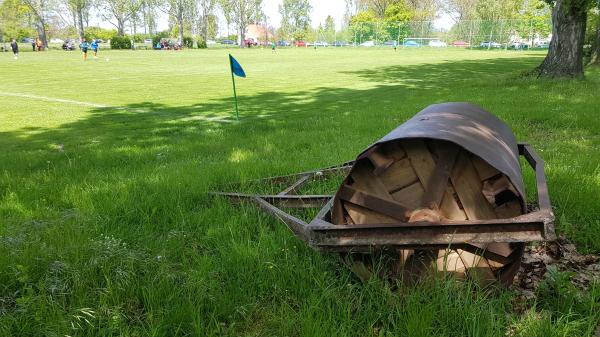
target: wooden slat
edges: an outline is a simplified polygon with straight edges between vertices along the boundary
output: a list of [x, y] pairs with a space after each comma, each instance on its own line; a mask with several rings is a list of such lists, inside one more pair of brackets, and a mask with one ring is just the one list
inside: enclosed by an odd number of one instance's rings
[[406, 157], [406, 154], [403, 148], [398, 141], [393, 141], [395, 142], [386, 143], [381, 146], [381, 152], [388, 157], [394, 159], [394, 161], [398, 161]]
[[514, 217], [518, 216], [522, 214], [522, 211], [521, 206], [518, 200], [514, 200], [505, 203], [495, 208], [495, 212], [497, 215], [499, 219], [511, 218]]
[[496, 196], [501, 193], [507, 190], [511, 191], [515, 196], [518, 194], [512, 184], [506, 176], [503, 175], [498, 178], [486, 180], [483, 184], [482, 188], [482, 192], [488, 201], [492, 204], [496, 203]]
[[383, 199], [378, 196], [370, 194], [347, 185], [343, 185], [338, 193], [339, 198], [354, 204], [391, 217], [404, 221], [407, 217], [407, 210], [405, 206], [397, 202]]
[[[406, 141], [402, 144], [413, 167], [417, 175], [423, 186], [427, 186], [432, 173], [435, 167], [435, 162], [425, 143], [420, 140], [409, 140], [411, 141]], [[452, 187], [446, 189], [440, 206], [440, 210], [443, 215], [449, 219], [458, 220], [465, 220], [466, 216], [454, 198]]]
[[447, 142], [434, 142], [438, 156], [436, 164], [426, 186], [423, 198], [421, 202], [421, 206], [436, 209], [440, 207], [442, 199], [445, 193], [449, 178], [457, 156], [459, 149], [457, 146]]
[[383, 184], [387, 187], [388, 191], [392, 192], [396, 191], [413, 183], [418, 179], [411, 165], [409, 160], [406, 158], [399, 161], [395, 162], [383, 172], [379, 176]]
[[472, 154], [471, 159], [473, 164], [476, 170], [481, 181], [489, 179], [495, 176], [500, 174], [500, 172], [492, 166], [479, 157]]
[[392, 198], [399, 203], [406, 206], [406, 208], [410, 209], [414, 209], [419, 208], [420, 204], [424, 191], [421, 183], [418, 181], [398, 191], [397, 191], [392, 194]]
[[355, 188], [380, 197], [381, 198], [389, 200], [393, 200], [386, 187], [377, 176], [373, 174], [371, 164], [370, 166], [368, 162], [362, 161], [357, 163], [351, 172], [351, 176], [354, 182], [352, 185]]
[[374, 167], [373, 173], [377, 175], [378, 175], [383, 172], [394, 163], [394, 159], [386, 156], [375, 150], [376, 151], [371, 151], [371, 153], [367, 156], [373, 165]]
[[441, 203], [440, 208], [441, 213], [445, 218], [453, 220], [466, 220], [467, 217], [464, 211], [459, 206], [454, 197], [454, 191], [453, 187], [449, 185], [446, 189], [446, 193], [445, 193]]
[[355, 224], [360, 224], [379, 223], [377, 222], [386, 223], [394, 223], [398, 221], [398, 220], [370, 210], [366, 208], [353, 204], [349, 202], [344, 202], [344, 207]]
[[496, 217], [494, 210], [482, 193], [482, 184], [476, 171], [467, 153], [463, 151], [459, 155], [451, 176], [451, 180], [467, 216], [469, 220], [484, 219], [495, 219]]

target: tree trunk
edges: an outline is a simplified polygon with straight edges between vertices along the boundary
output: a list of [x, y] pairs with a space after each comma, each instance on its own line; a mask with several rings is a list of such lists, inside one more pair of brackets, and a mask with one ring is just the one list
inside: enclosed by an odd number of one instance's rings
[[124, 30], [124, 20], [119, 18], [117, 18], [117, 32], [119, 36], [123, 36], [125, 35]]
[[599, 65], [600, 65], [600, 20], [596, 28], [596, 31], [592, 45], [590, 64]]
[[81, 8], [77, 8], [77, 25], [78, 32], [80, 39], [84, 39], [84, 35], [85, 35], [84, 31], [83, 14], [83, 9]]
[[183, 45], [184, 31], [183, 13], [179, 12], [181, 13], [178, 13], [177, 21], [178, 27], [178, 39], [181, 46]]
[[554, 6], [552, 14], [552, 37], [549, 48], [548, 54], [542, 63], [536, 70], [539, 77], [559, 78], [557, 77], [580, 78], [584, 77], [583, 68], [583, 47], [585, 35], [587, 12], [585, 6], [571, 0], [557, 0]]
[[43, 49], [47, 48], [48, 44], [47, 41], [47, 37], [45, 25], [45, 21], [41, 18], [39, 18], [37, 28], [39, 36], [40, 39], [42, 43]]

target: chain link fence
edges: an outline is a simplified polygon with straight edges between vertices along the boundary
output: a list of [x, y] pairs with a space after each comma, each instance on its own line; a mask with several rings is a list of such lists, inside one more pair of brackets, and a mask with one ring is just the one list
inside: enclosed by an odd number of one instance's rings
[[455, 24], [448, 30], [443, 30], [436, 28], [433, 21], [385, 22], [365, 22], [352, 24], [342, 31], [318, 31], [314, 40], [322, 44], [341, 46], [349, 45], [360, 46], [400, 46], [417, 47], [424, 46], [439, 47], [448, 46], [482, 48], [518, 48], [547, 47], [550, 40], [551, 27], [551, 20], [539, 19], [533, 20], [463, 20]]

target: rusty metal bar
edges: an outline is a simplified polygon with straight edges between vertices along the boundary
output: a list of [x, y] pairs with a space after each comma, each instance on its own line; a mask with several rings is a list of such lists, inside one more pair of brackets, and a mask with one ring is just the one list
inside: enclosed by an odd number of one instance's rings
[[291, 208], [309, 208], [322, 207], [334, 196], [330, 195], [260, 195], [236, 193], [214, 193], [215, 195], [229, 198], [233, 202], [251, 201], [255, 198], [259, 198], [264, 200], [267, 202], [277, 206]]
[[278, 194], [279, 195], [286, 195], [295, 194], [304, 184], [308, 182], [311, 177], [311, 175], [305, 175], [303, 176], [302, 176], [294, 183]]
[[553, 221], [554, 217], [552, 210], [544, 169], [544, 162], [541, 158], [529, 144], [523, 143], [518, 143], [519, 154], [523, 156], [534, 171], [536, 178], [536, 184], [538, 204], [540, 210], [544, 211], [548, 214], [550, 219], [546, 223], [544, 236], [546, 237], [546, 240], [555, 240], [556, 238], [555, 230]]
[[310, 235], [306, 228], [307, 228], [308, 224], [300, 219], [289, 214], [283, 211], [269, 203], [263, 199], [259, 197], [255, 197], [251, 199], [260, 206], [264, 210], [271, 214], [275, 217], [279, 219], [286, 224], [289, 229], [297, 236], [304, 241], [309, 241]]

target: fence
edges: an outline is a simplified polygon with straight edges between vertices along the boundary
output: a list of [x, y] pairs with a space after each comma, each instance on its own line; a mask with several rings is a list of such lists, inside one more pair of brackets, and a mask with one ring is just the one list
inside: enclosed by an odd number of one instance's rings
[[316, 31], [315, 41], [322, 41], [332, 44], [337, 43], [346, 43], [358, 45], [365, 43], [374, 45], [395, 44], [401, 45], [408, 40], [416, 40], [419, 44], [432, 40], [439, 40], [451, 44], [456, 42], [460, 45], [480, 46], [483, 42], [487, 42], [486, 46], [497, 45], [507, 46], [512, 43], [520, 43], [531, 46], [549, 41], [549, 36], [552, 28], [550, 19], [536, 19], [532, 20], [466, 20], [460, 21], [447, 30], [437, 29], [432, 21], [386, 22], [365, 22], [352, 24], [342, 31]]

